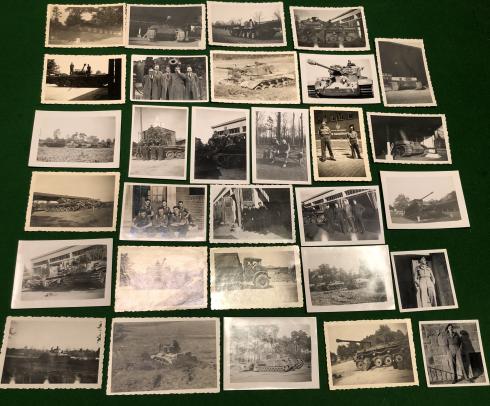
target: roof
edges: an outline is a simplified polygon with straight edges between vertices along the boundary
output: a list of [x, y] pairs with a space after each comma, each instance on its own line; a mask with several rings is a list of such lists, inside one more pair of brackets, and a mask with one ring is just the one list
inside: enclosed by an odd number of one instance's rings
[[246, 121], [246, 117], [245, 116], [243, 117], [232, 120], [227, 121], [210, 127], [213, 129], [223, 126], [237, 123], [242, 121]]
[[50, 198], [66, 198], [84, 200], [101, 200], [99, 199], [95, 199], [90, 197], [74, 196], [59, 194], [48, 193], [42, 192], [34, 192], [33, 194], [33, 198], [37, 200], [47, 200]]

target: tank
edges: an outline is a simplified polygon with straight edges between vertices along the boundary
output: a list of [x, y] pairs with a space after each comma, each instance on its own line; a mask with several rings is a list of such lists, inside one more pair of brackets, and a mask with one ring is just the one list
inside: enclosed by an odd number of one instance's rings
[[452, 210], [453, 205], [457, 207], [457, 201], [455, 196], [448, 196], [443, 200], [427, 202], [423, 200], [434, 193], [432, 192], [420, 198], [410, 200], [404, 212], [404, 216], [409, 219], [419, 221], [428, 219], [441, 218], [445, 216], [444, 209]]
[[235, 133], [221, 136], [217, 135], [213, 135], [206, 144], [196, 140], [196, 158], [204, 160], [211, 159], [219, 166], [223, 168], [241, 168], [245, 166], [246, 152], [246, 133]]
[[362, 98], [373, 97], [373, 81], [367, 77], [361, 74], [362, 68], [349, 61], [346, 66], [335, 65], [327, 66], [317, 62], [312, 59], [308, 59], [307, 63], [311, 65], [326, 68], [328, 76], [316, 78], [314, 85], [308, 85], [308, 93], [309, 97], [319, 98], [323, 97], [340, 98], [346, 97], [351, 98]]
[[150, 355], [150, 359], [156, 363], [162, 366], [171, 366], [169, 365], [178, 366], [193, 366], [198, 364], [198, 359], [190, 352], [182, 352], [179, 343], [175, 340], [170, 344], [160, 344], [159, 348], [157, 353]]
[[224, 81], [246, 88], [253, 90], [260, 90], [268, 88], [283, 87], [293, 84], [295, 80], [294, 75], [285, 73], [274, 73], [274, 68], [271, 64], [257, 62], [254, 64], [245, 66], [240, 68], [235, 66], [225, 67], [217, 67], [217, 69], [224, 69], [228, 70], [228, 77]]
[[[185, 159], [185, 142], [181, 143], [177, 142], [175, 136], [175, 132], [164, 128], [160, 126], [152, 126], [142, 133], [140, 141], [135, 145], [137, 146], [136, 151], [137, 155], [146, 160], [151, 159], [151, 153], [153, 152], [153, 156], [157, 158], [161, 157], [166, 160], [175, 159]], [[143, 148], [145, 147], [150, 148], [149, 152], [149, 157], [145, 154]], [[158, 147], [154, 151], [150, 150], [155, 147]], [[162, 151], [158, 151], [161, 147]]]
[[293, 358], [285, 354], [266, 353], [268, 354], [261, 354], [257, 357], [252, 357], [252, 360], [246, 360], [244, 359], [240, 360], [240, 371], [243, 372], [251, 371], [256, 372], [271, 372], [284, 373], [300, 369], [304, 366], [304, 360], [297, 358]]
[[93, 88], [102, 87], [108, 85], [109, 81], [109, 74], [96, 74], [88, 73], [86, 67], [85, 63], [81, 69], [75, 69], [69, 74], [62, 73], [56, 74], [51, 74], [47, 75], [46, 80], [46, 84], [54, 84], [60, 87], [82, 87]]
[[167, 24], [155, 24], [148, 27], [145, 37], [150, 41], [173, 41], [177, 40], [178, 32], [176, 28], [171, 26]]
[[406, 90], [409, 89], [422, 90], [424, 87], [422, 83], [415, 77], [400, 77], [394, 76], [390, 74], [383, 73], [383, 82], [385, 90], [390, 91]]
[[360, 36], [357, 27], [348, 24], [337, 22], [324, 21], [315, 16], [307, 19], [299, 21], [296, 21], [296, 27], [298, 42], [301, 46], [317, 46], [325, 48], [328, 47], [339, 47], [340, 45], [352, 47], [362, 46], [365, 44], [363, 40]]
[[270, 20], [272, 21], [256, 22], [252, 24], [248, 21], [243, 24], [230, 27], [229, 31], [231, 36], [237, 37], [253, 39], [271, 39], [278, 33], [282, 32], [281, 22], [278, 20]]
[[392, 150], [392, 155], [400, 157], [407, 157], [417, 155], [422, 155], [426, 154], [427, 148], [422, 145], [421, 143], [416, 141], [401, 140], [394, 143]]

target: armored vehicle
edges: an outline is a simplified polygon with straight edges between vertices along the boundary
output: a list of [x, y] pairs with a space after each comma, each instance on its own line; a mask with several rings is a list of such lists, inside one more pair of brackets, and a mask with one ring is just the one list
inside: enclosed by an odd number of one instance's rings
[[215, 256], [215, 266], [218, 270], [216, 278], [216, 286], [222, 289], [227, 288], [251, 288], [264, 289], [269, 287], [270, 283], [270, 278], [268, 274], [268, 269], [261, 265], [262, 259], [248, 257], [243, 259], [243, 265], [237, 253], [220, 253]]
[[253, 22], [247, 21], [243, 24], [239, 25], [235, 25], [229, 28], [229, 31], [232, 36], [237, 37], [253, 39], [272, 39], [276, 34], [281, 32], [281, 22], [277, 19], [275, 20], [260, 22]]
[[455, 192], [452, 192], [440, 199], [427, 202], [423, 200], [434, 193], [432, 192], [418, 199], [412, 199], [408, 204], [404, 212], [404, 216], [409, 219], [419, 221], [441, 218], [450, 215], [451, 212], [458, 212], [458, 204]]
[[292, 358], [286, 355], [276, 354], [269, 354], [263, 359], [259, 358], [248, 362], [245, 361], [240, 364], [240, 370], [243, 372], [247, 371], [260, 372], [287, 372], [303, 368], [304, 362], [302, 359], [298, 359]]
[[150, 41], [176, 41], [178, 37], [178, 31], [176, 28], [164, 23], [165, 24], [154, 24], [148, 27], [147, 31], [143, 36]]
[[[137, 143], [136, 154], [144, 159], [160, 159], [160, 157], [164, 159], [183, 159], [185, 156], [185, 141], [181, 142], [176, 140], [175, 131], [169, 130], [158, 125], [154, 126], [151, 126], [146, 130], [142, 132], [140, 141]], [[143, 147], [149, 147], [148, 154], [145, 154]]]
[[328, 47], [337, 47], [341, 46], [348, 47], [352, 47], [363, 46], [365, 43], [358, 33], [358, 28], [349, 24], [338, 22], [324, 21], [315, 16], [310, 18], [296, 22], [298, 42], [300, 46], [317, 46], [325, 48]]
[[314, 85], [308, 85], [308, 93], [309, 97], [321, 98], [322, 97], [333, 97], [366, 98], [373, 97], [373, 81], [369, 78], [361, 74], [362, 68], [349, 61], [346, 66], [335, 65], [327, 66], [308, 58], [307, 63], [314, 66], [318, 66], [326, 69], [330, 76], [321, 77], [317, 78]]
[[172, 344], [160, 344], [159, 348], [157, 353], [150, 355], [150, 359], [162, 366], [167, 366], [171, 365], [176, 366], [183, 365], [181, 366], [197, 365], [198, 361], [197, 357], [192, 354], [192, 352], [182, 352], [179, 344], [175, 339]]
[[395, 141], [392, 150], [392, 155], [400, 157], [407, 157], [417, 155], [425, 155], [428, 149], [420, 143], [416, 141], [400, 140], [401, 141]]
[[228, 70], [228, 77], [224, 80], [235, 85], [237, 84], [244, 88], [247, 88], [253, 90], [260, 90], [268, 88], [283, 87], [288, 86], [293, 84], [295, 80], [294, 75], [286, 73], [274, 73], [274, 67], [269, 64], [259, 62], [255, 62], [255, 64], [242, 67], [233, 66], [229, 67], [216, 67], [219, 69], [224, 69]]
[[93, 74], [88, 72], [86, 63], [81, 69], [73, 69], [70, 74], [60, 73], [50, 74], [46, 76], [46, 84], [54, 84], [60, 87], [71, 87], [94, 88], [98, 88], [103, 87], [109, 84], [109, 74]]
[[390, 90], [394, 91], [403, 90], [409, 89], [422, 90], [424, 87], [421, 81], [420, 81], [415, 77], [404, 77], [394, 76], [390, 74], [383, 73], [383, 82], [385, 90]]

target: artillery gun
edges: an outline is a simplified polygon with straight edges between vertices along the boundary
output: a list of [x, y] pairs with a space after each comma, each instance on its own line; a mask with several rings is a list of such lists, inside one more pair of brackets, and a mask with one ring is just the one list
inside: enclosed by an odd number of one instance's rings
[[294, 84], [295, 79], [294, 75], [286, 73], [274, 73], [274, 66], [266, 63], [256, 62], [254, 64], [241, 67], [234, 66], [216, 67], [217, 69], [226, 70], [228, 71], [228, 77], [221, 82], [240, 86], [241, 87], [253, 90], [261, 90], [269, 88], [285, 87]]
[[92, 74], [86, 69], [88, 65], [84, 63], [82, 69], [73, 69], [70, 74], [60, 73], [48, 74], [46, 78], [46, 84], [54, 84], [60, 87], [70, 87], [93, 88], [98, 88], [106, 86], [109, 84], [109, 74]]
[[307, 63], [313, 66], [318, 66], [324, 68], [328, 71], [329, 76], [321, 77], [316, 78], [314, 85], [308, 85], [308, 93], [309, 97], [319, 98], [324, 97], [341, 98], [345, 97], [354, 98], [368, 98], [373, 97], [373, 81], [369, 78], [361, 74], [363, 68], [357, 66], [349, 60], [346, 66], [336, 65], [327, 66], [312, 59], [308, 59]]

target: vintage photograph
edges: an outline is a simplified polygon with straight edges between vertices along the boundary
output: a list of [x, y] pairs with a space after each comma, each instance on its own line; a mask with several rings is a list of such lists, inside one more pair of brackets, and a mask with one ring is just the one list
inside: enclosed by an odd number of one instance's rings
[[188, 127], [188, 107], [149, 106], [133, 105], [132, 112], [131, 147], [129, 165], [129, 177], [144, 178], [185, 180], [187, 175], [187, 149]]
[[388, 107], [395, 107], [416, 106], [421, 107], [437, 105], [431, 81], [426, 58], [423, 39], [397, 39], [375, 38], [376, 52], [382, 91], [384, 105]]
[[107, 111], [51, 111], [37, 110], [35, 114], [29, 159], [29, 166], [36, 167], [62, 167], [85, 168], [119, 168], [121, 110]]
[[173, 185], [138, 183], [124, 183], [123, 200], [121, 211], [120, 240], [161, 241], [206, 241], [207, 210], [207, 195], [206, 186]]
[[32, 174], [25, 226], [25, 231], [74, 231], [78, 232], [87, 231], [115, 231], [116, 227], [117, 204], [119, 188], [119, 172], [36, 172]]
[[107, 375], [107, 395], [181, 394], [186, 393], [216, 393], [220, 391], [220, 318], [113, 318], [109, 363]]
[[432, 229], [470, 227], [469, 220], [460, 179], [459, 171], [404, 172], [392, 171], [380, 171], [387, 227], [393, 229]]
[[209, 242], [214, 243], [224, 243], [235, 244], [239, 243], [254, 244], [295, 243], [295, 226], [292, 187], [275, 185], [253, 185], [230, 187], [224, 187], [212, 184], [210, 191], [210, 231]]
[[208, 31], [209, 45], [240, 47], [281, 47], [287, 45], [284, 11], [282, 2], [227, 2], [207, 1]]
[[445, 114], [374, 113], [368, 112], [367, 116], [373, 157], [374, 162], [385, 163], [418, 164], [452, 164], [446, 119]]
[[363, 7], [302, 7], [290, 6], [291, 22], [294, 45], [296, 49], [330, 51], [366, 51], [370, 49], [365, 16]]
[[361, 108], [350, 107], [346, 108], [338, 107], [311, 107], [310, 111], [311, 119], [311, 138], [313, 153], [313, 161], [314, 179], [318, 181], [371, 181], [371, 176], [364, 125], [363, 112]]
[[419, 328], [427, 387], [489, 386], [489, 381], [480, 333], [479, 320], [442, 320], [444, 321], [419, 321]]
[[213, 102], [234, 103], [281, 104], [300, 104], [299, 83], [299, 78], [297, 66], [297, 57], [296, 52], [285, 51], [281, 52], [256, 52], [234, 51], [215, 51], [210, 51], [211, 62], [210, 66], [211, 72], [211, 98]]
[[122, 3], [118, 4], [100, 4], [95, 5], [85, 4], [81, 5], [69, 4], [47, 4], [45, 47], [76, 48], [107, 47], [113, 47], [124, 46], [124, 28], [125, 4]]
[[367, 320], [332, 322], [324, 322], [329, 384], [329, 390], [346, 389], [375, 388], [414, 386], [419, 386], [416, 363], [411, 321], [410, 319], [393, 319], [391, 320]]
[[44, 66], [41, 90], [41, 103], [46, 104], [123, 104], [125, 100], [125, 77], [126, 55], [50, 55], [46, 54], [44, 58]]
[[313, 104], [366, 104], [381, 103], [374, 55], [370, 54], [359, 55], [355, 54], [346, 55], [299, 53], [301, 79], [302, 99], [304, 103]]
[[355, 187], [311, 187], [307, 188], [301, 187], [295, 188], [298, 219], [301, 241], [301, 245], [310, 246], [361, 245], [372, 244], [384, 244], [384, 231], [379, 190], [379, 186], [357, 186]]
[[207, 308], [207, 248], [203, 247], [123, 246], [119, 246], [115, 298], [115, 311], [151, 311]]
[[310, 163], [310, 156], [308, 110], [304, 109], [278, 108], [252, 107], [252, 166], [253, 170], [252, 177], [254, 183], [291, 184], [311, 184]]
[[237, 309], [303, 307], [303, 300], [301, 280], [301, 265], [298, 246], [277, 246], [273, 247], [250, 247], [210, 248], [211, 309]]
[[161, 56], [131, 55], [132, 76], [130, 94], [130, 101], [178, 102], [204, 102], [208, 101], [208, 89], [207, 56], [202, 55], [188, 56]]
[[2, 349], [0, 355], [1, 380], [0, 389], [100, 389], [102, 385], [102, 375], [105, 333], [105, 318], [49, 317], [14, 317], [8, 316], [6, 320]]
[[85, 239], [83, 240], [49, 240], [19, 241], [16, 262], [14, 284], [11, 305], [12, 309], [25, 308], [45, 308], [99, 306], [110, 306], [111, 299], [112, 253], [113, 244], [112, 239]]
[[395, 306], [388, 245], [378, 245], [376, 246], [327, 247], [302, 247], [302, 254], [306, 301], [307, 312], [338, 312], [359, 311], [394, 310]]
[[311, 317], [224, 317], [223, 374], [224, 390], [300, 389], [319, 389], [318, 354], [316, 319]]
[[458, 306], [446, 249], [435, 249], [433, 250], [420, 250], [414, 251], [392, 252], [391, 257], [395, 279], [400, 312], [439, 310], [459, 308]]
[[191, 183], [246, 184], [250, 183], [249, 174], [249, 109], [216, 108], [204, 107], [192, 107], [191, 151], [190, 166], [191, 175], [190, 179]]
[[165, 49], [205, 49], [206, 45], [205, 30], [206, 19], [205, 18], [205, 4], [199, 4], [167, 5], [155, 5], [127, 4], [127, 39], [126, 43], [129, 48]]

